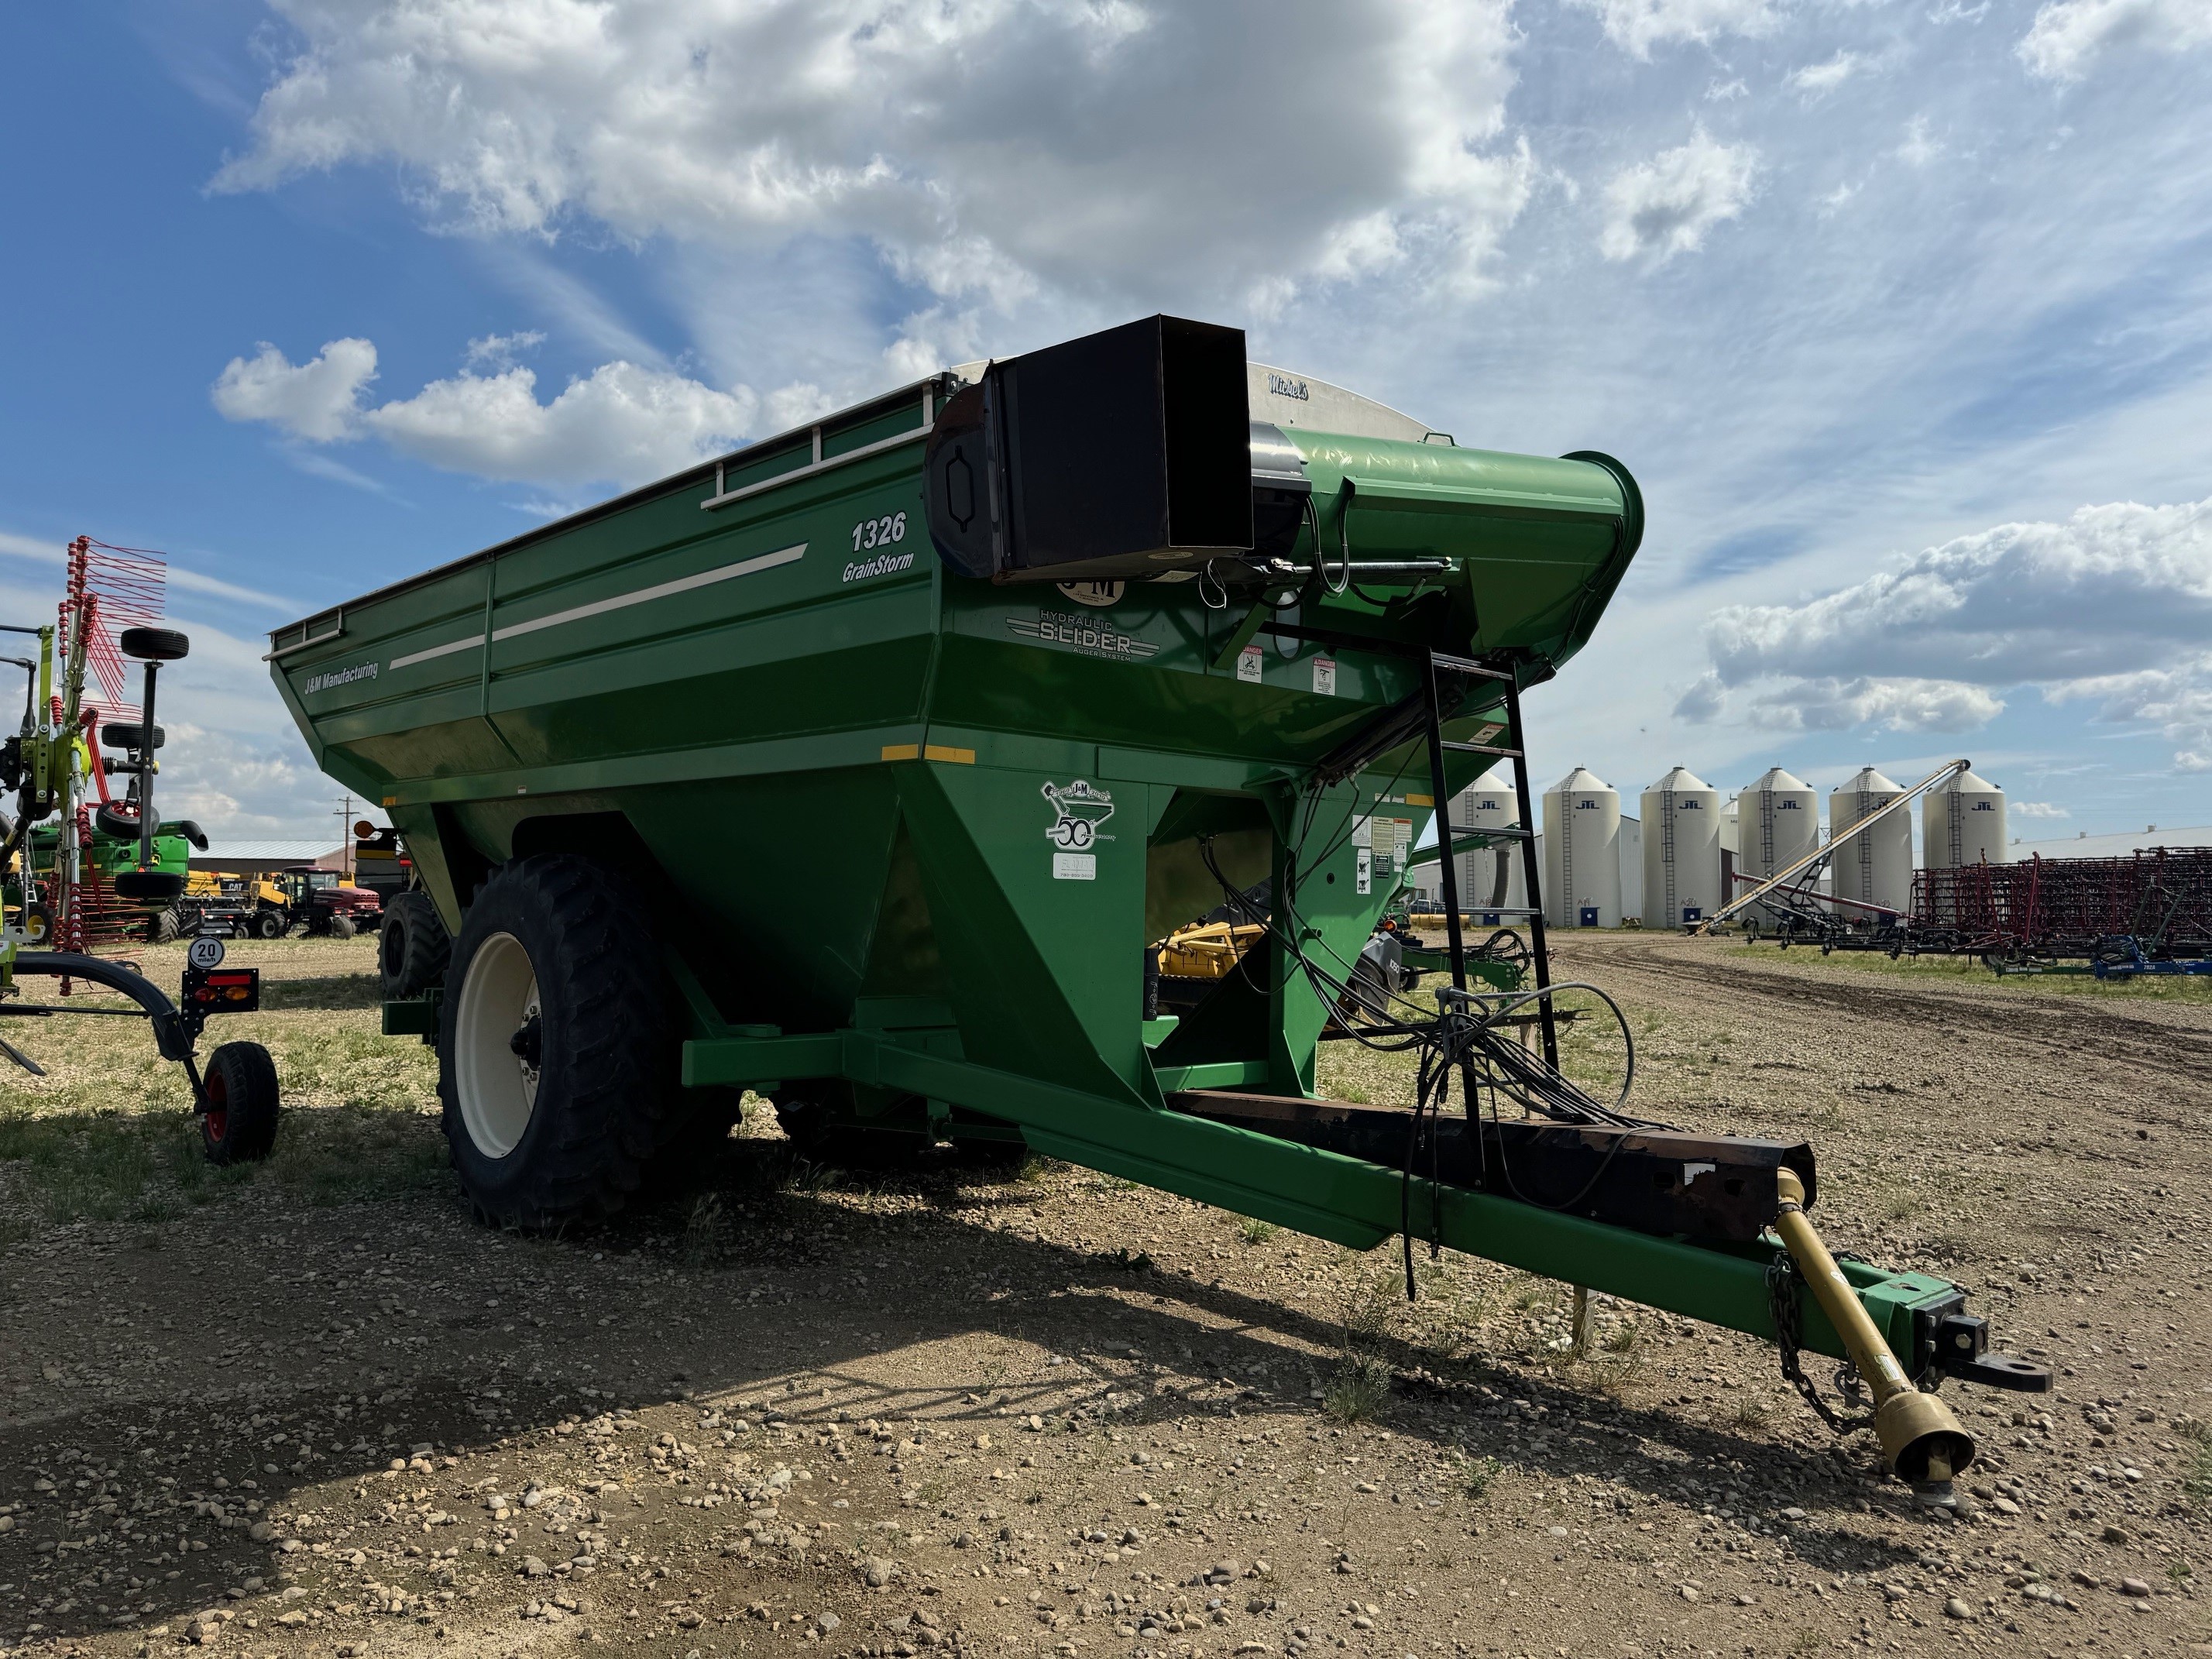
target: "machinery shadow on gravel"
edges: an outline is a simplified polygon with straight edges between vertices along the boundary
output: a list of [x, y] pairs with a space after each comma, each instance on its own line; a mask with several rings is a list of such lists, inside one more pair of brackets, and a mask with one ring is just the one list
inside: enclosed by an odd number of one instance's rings
[[[735, 1138], [702, 1172], [700, 1188], [620, 1223], [614, 1231], [659, 1230], [659, 1243], [705, 1278], [776, 1273], [780, 1236], [820, 1239], [866, 1226], [872, 1218], [836, 1203], [838, 1194], [901, 1192], [919, 1202], [900, 1218], [922, 1236], [907, 1242], [908, 1284], [887, 1279], [872, 1301], [909, 1313], [935, 1306], [972, 1316], [909, 1333], [917, 1343], [979, 1329], [1041, 1346], [1068, 1360], [1089, 1382], [1090, 1425], [1150, 1426], [1257, 1409], [1327, 1414], [1316, 1400], [1361, 1340], [1345, 1321], [1159, 1267], [1139, 1250], [1084, 1251], [1002, 1230], [1006, 1217], [1044, 1198], [1025, 1168], [995, 1168], [949, 1153], [921, 1169], [854, 1173], [806, 1163], [780, 1141]], [[1664, 1408], [1628, 1407], [1609, 1395], [1603, 1365], [1526, 1370], [1395, 1338], [1373, 1344], [1393, 1372], [1390, 1398], [1376, 1419], [1396, 1432], [1509, 1462], [1540, 1478], [1594, 1470], [1651, 1498], [1682, 1498], [1685, 1477], [1739, 1492], [1753, 1509], [1915, 1508], [1908, 1491], [1876, 1475], [1865, 1440], [1840, 1461], [1833, 1442], [1818, 1450], [1698, 1424]], [[1024, 1386], [986, 1378], [933, 1395], [890, 1396], [848, 1374], [845, 1397], [823, 1397], [805, 1414], [860, 1418], [921, 1411], [986, 1424], [1006, 1408], [1018, 1419], [1070, 1389], [1066, 1367]], [[1795, 1529], [1795, 1552], [1810, 1566], [1830, 1571], [1873, 1572], [1908, 1556], [1809, 1520]], [[1268, 1387], [1152, 1391], [1156, 1376], [1169, 1370], [1188, 1375], [1200, 1345], [1221, 1351], [1215, 1376], [1231, 1371], [1268, 1378]], [[1548, 1447], [1502, 1433], [1505, 1419], [1556, 1425]], [[1132, 1294], [1102, 1319], [1087, 1293], [1110, 1289]], [[964, 1273], [982, 1297], [945, 1297], [943, 1278]], [[1310, 1345], [1327, 1356], [1285, 1359], [1284, 1338]], [[1201, 1313], [1229, 1328], [1195, 1331], [1185, 1314]]]
[[[331, 1506], [356, 1485], [374, 1496], [397, 1457], [396, 1483], [445, 1491], [455, 1479], [433, 1462], [617, 1405], [640, 1408], [770, 1390], [787, 1423], [923, 1415], [1002, 1431], [1048, 1412], [1048, 1433], [1098, 1435], [1109, 1427], [1196, 1432], [1242, 1413], [1323, 1414], [1312, 1396], [1347, 1340], [1342, 1323], [1119, 1254], [1087, 1253], [985, 1224], [1032, 1190], [1020, 1174], [959, 1165], [852, 1178], [796, 1158], [783, 1141], [733, 1139], [712, 1161], [707, 1187], [568, 1241], [492, 1236], [511, 1273], [540, 1281], [596, 1253], [676, 1273], [702, 1328], [641, 1358], [633, 1340], [611, 1341], [556, 1382], [506, 1369], [548, 1341], [541, 1333], [494, 1338], [484, 1314], [455, 1313], [440, 1321], [448, 1350], [489, 1337], [494, 1364], [404, 1382], [380, 1349], [310, 1364], [300, 1387], [240, 1368], [227, 1401], [117, 1401], [0, 1425], [0, 1502], [23, 1504], [8, 1553], [60, 1568], [39, 1580], [49, 1607], [0, 1606], [0, 1628], [70, 1638], [116, 1629], [127, 1607], [139, 1629], [189, 1615], [255, 1578], [277, 1584], [282, 1534], [255, 1540], [246, 1501], [286, 1514]], [[1596, 1472], [1646, 1502], [1719, 1502], [1731, 1487], [1750, 1509], [1805, 1508], [1791, 1546], [1807, 1568], [1824, 1573], [1886, 1571], [1911, 1557], [1832, 1523], [1863, 1502], [1901, 1510], [1910, 1500], [1821, 1453], [1708, 1426], [1573, 1387], [1570, 1380], [1392, 1342], [1395, 1385], [1374, 1419], [1396, 1434], [1500, 1462], [1540, 1481]], [[934, 1386], [889, 1387], [867, 1374], [884, 1352], [982, 1334], [1042, 1347], [1064, 1363], [1024, 1376], [990, 1373]], [[539, 1311], [586, 1319], [627, 1310], [619, 1276], [587, 1297], [580, 1278]], [[173, 1468], [198, 1518], [140, 1522], [130, 1504]], [[280, 1470], [240, 1422], [275, 1428], [283, 1419], [322, 1444]], [[360, 1230], [363, 1212], [334, 1206], [299, 1218], [295, 1249], [315, 1252], [317, 1228]], [[839, 1201], [857, 1188], [925, 1200], [888, 1215]], [[115, 1252], [101, 1295], [144, 1294], [128, 1251]], [[1346, 1525], [1334, 1504], [1273, 1516], [1279, 1527]], [[712, 1242], [697, 1237], [702, 1204], [711, 1204], [729, 1230]], [[1524, 1516], [1478, 1512], [1485, 1527], [1528, 1525]], [[756, 1293], [806, 1310], [798, 1318], [756, 1304]], [[185, 1527], [204, 1547], [178, 1553], [173, 1540]], [[1319, 1354], [1285, 1354], [1284, 1338], [1311, 1345]], [[449, 1205], [418, 1187], [411, 1201]], [[1265, 1386], [1213, 1382], [1234, 1373]], [[32, 1489], [35, 1469], [57, 1490]]]

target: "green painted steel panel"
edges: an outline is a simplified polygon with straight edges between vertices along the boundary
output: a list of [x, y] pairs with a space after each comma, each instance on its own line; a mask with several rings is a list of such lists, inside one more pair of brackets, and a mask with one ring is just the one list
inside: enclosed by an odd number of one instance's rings
[[[1641, 534], [1633, 486], [1612, 465], [1292, 431], [1313, 483], [1315, 511], [1291, 556], [1310, 564], [1435, 559], [1443, 570], [1302, 592], [1292, 612], [1255, 608], [1182, 571], [1116, 587], [988, 583], [948, 574], [925, 532], [921, 388], [825, 421], [812, 431], [677, 478], [277, 632], [274, 676], [325, 770], [387, 805], [449, 922], [484, 871], [524, 850], [566, 848], [641, 863], [691, 1027], [684, 1078], [702, 1087], [842, 1077], [878, 1109], [910, 1096], [1013, 1126], [1036, 1148], [1362, 1248], [1390, 1236], [1401, 1198], [1398, 1172], [1167, 1112], [1163, 1087], [1219, 1084], [1305, 1093], [1328, 1007], [1294, 958], [1268, 945], [1180, 1020], [1143, 1019], [1146, 944], [1219, 899], [1200, 848], [1240, 886], [1265, 873], [1310, 957], [1346, 975], [1396, 884], [1358, 846], [1370, 815], [1425, 830], [1431, 811], [1425, 750], [1406, 744], [1330, 789], [1313, 785], [1316, 764], [1419, 688], [1414, 650], [1506, 653], [1534, 685], [1584, 644]], [[1701, 1250], [1465, 1193], [1444, 1197], [1446, 1238], [1456, 1247], [1754, 1332], [1765, 1329], [1764, 1253]], [[1894, 1336], [1937, 1282], [1869, 1274], [1862, 1292]], [[1470, 692], [1448, 729], [1510, 745], [1494, 687]], [[1469, 782], [1486, 757], [1453, 756], [1447, 781]]]

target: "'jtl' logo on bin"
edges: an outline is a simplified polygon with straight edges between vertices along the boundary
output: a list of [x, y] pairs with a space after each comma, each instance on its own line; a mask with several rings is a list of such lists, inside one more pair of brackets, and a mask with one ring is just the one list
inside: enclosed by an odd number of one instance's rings
[[1114, 838], [1099, 834], [1100, 827], [1113, 816], [1115, 810], [1111, 795], [1080, 778], [1062, 787], [1047, 781], [1041, 793], [1054, 811], [1054, 821], [1046, 833], [1056, 849], [1077, 852], [1089, 850], [1097, 841]]

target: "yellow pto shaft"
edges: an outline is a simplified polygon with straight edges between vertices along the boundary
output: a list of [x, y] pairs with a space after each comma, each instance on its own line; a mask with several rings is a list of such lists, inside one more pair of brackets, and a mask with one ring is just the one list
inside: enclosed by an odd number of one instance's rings
[[1941, 1399], [1920, 1390], [1911, 1382], [1803, 1211], [1804, 1188], [1797, 1175], [1785, 1165], [1777, 1172], [1780, 1203], [1775, 1228], [1876, 1400], [1875, 1430], [1887, 1466], [1898, 1477], [1917, 1485], [1945, 1485], [1970, 1465], [1976, 1453], [1973, 1441]]

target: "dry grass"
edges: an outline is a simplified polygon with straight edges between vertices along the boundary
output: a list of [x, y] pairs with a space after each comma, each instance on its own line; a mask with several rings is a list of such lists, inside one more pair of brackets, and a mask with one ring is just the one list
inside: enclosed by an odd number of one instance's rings
[[[289, 940], [234, 945], [228, 962], [263, 969], [264, 1008], [258, 1013], [214, 1019], [200, 1042], [203, 1060], [223, 1042], [251, 1039], [268, 1048], [276, 1066], [286, 1115], [275, 1155], [264, 1164], [213, 1170], [204, 1161], [183, 1070], [159, 1058], [143, 1022], [68, 1014], [16, 1022], [10, 1037], [47, 1072], [43, 1078], [16, 1072], [0, 1083], [0, 1176], [14, 1195], [50, 1221], [162, 1221], [241, 1187], [272, 1188], [292, 1201], [319, 1206], [441, 1189], [449, 1183], [445, 1149], [435, 1124], [435, 1060], [426, 1046], [381, 1038], [359, 1016], [377, 1001], [372, 939], [346, 941]], [[52, 981], [23, 981], [24, 1000], [67, 1007], [121, 1008], [125, 1000], [106, 994], [60, 1000]], [[138, 957], [149, 978], [167, 989], [182, 975], [183, 946], [148, 947]]]
[[[1974, 956], [1901, 957], [1894, 960], [1877, 951], [1844, 951], [1823, 957], [1817, 947], [1792, 946], [1786, 951], [1765, 942], [1724, 946], [1724, 955], [1739, 959], [1785, 963], [1796, 967], [1869, 975], [1917, 986], [1965, 985], [1976, 989], [2035, 995], [2064, 994], [2121, 1000], [2154, 1000], [2199, 1004], [2212, 1002], [2212, 976], [2152, 976], [2100, 980], [2087, 973], [1995, 973]], [[2087, 965], [2075, 961], [2058, 965], [2069, 968]]]

